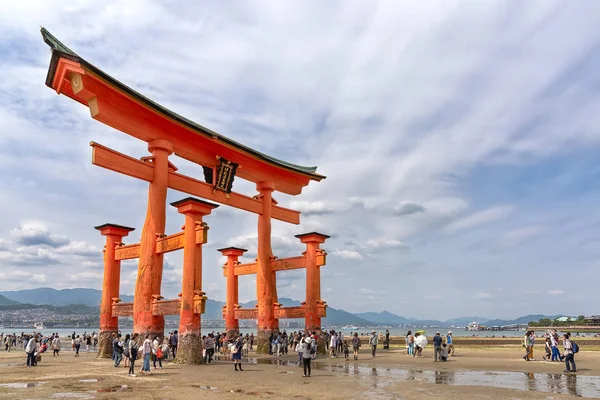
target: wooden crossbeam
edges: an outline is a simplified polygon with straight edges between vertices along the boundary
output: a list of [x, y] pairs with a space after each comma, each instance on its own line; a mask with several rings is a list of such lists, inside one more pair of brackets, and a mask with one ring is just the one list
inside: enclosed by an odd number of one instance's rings
[[[229, 197], [222, 191], [213, 192], [213, 186], [201, 181], [169, 170], [169, 188], [183, 192], [222, 204], [258, 214], [262, 213], [263, 206], [262, 201], [236, 192], [231, 192]], [[149, 182], [153, 180], [153, 167], [151, 163], [138, 160], [91, 141], [92, 153], [92, 164], [139, 179]], [[300, 212], [274, 205], [272, 209], [272, 218], [294, 224], [300, 224]]]
[[[306, 256], [299, 256], [293, 257], [272, 260], [272, 271], [282, 271], [306, 268]], [[252, 263], [240, 264], [234, 267], [234, 276], [256, 274], [258, 265], [257, 261]], [[316, 258], [318, 267], [326, 265], [326, 253], [323, 251], [319, 251]], [[227, 276], [227, 270], [224, 266], [222, 275]]]
[[133, 303], [124, 303], [120, 302], [118, 303], [113, 303], [112, 306], [112, 316], [115, 317], [120, 317], [133, 316]]
[[[274, 312], [275, 319], [294, 319], [305, 318], [306, 310], [305, 306], [296, 306], [294, 307], [275, 307]], [[235, 314], [235, 318], [239, 320], [250, 320], [257, 319], [258, 311], [256, 308], [237, 308], [234, 312]], [[317, 305], [317, 313], [319, 317], [326, 317], [326, 311], [327, 305], [323, 303]]]
[[[156, 243], [156, 253], [160, 254], [182, 249], [184, 245], [184, 231], [160, 238], [157, 238]], [[140, 252], [140, 243], [120, 246], [115, 249], [115, 260], [123, 260], [139, 258]], [[205, 244], [207, 241], [207, 229], [198, 229], [196, 232], [196, 244]]]
[[139, 243], [133, 244], [122, 246], [117, 247], [115, 250], [115, 260], [120, 261], [118, 260], [123, 260], [139, 258], [140, 254], [140, 245]]

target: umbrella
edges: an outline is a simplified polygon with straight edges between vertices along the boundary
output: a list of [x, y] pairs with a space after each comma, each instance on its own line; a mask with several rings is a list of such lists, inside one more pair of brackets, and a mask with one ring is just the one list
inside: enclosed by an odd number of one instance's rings
[[426, 335], [426, 331], [424, 330], [418, 330], [420, 331], [416, 331], [415, 333], [419, 333], [421, 335]]

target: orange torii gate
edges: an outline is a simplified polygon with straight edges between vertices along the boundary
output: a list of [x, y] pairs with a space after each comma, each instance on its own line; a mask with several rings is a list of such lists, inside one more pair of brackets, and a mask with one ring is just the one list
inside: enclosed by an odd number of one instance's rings
[[[324, 243], [329, 236], [315, 232], [295, 236], [306, 244], [306, 250], [302, 256], [279, 259], [275, 257], [271, 257], [271, 270], [274, 274], [278, 271], [283, 271], [299, 269], [306, 269], [306, 300], [299, 307], [284, 307], [276, 301], [269, 306], [273, 311], [273, 319], [298, 318], [305, 318], [305, 326], [308, 331], [321, 330], [321, 318], [326, 316], [326, 303], [321, 300], [320, 279], [320, 267], [326, 265], [326, 252], [320, 248], [320, 244]], [[239, 319], [258, 319], [260, 311], [268, 306], [261, 306], [260, 300], [266, 300], [257, 292], [258, 303], [254, 309], [244, 309], [240, 307], [238, 296], [238, 276], [256, 274], [258, 270], [258, 262], [243, 264], [239, 263], [238, 258], [248, 250], [234, 247], [229, 247], [217, 250], [227, 257], [227, 261], [223, 268], [224, 275], [227, 279], [227, 287], [226, 304], [223, 308], [223, 317], [226, 322], [226, 329], [229, 335], [239, 329]]]
[[[148, 205], [140, 243], [126, 246], [121, 241], [134, 228], [113, 224], [102, 225], [96, 228], [106, 237], [104, 256], [104, 277], [101, 313], [100, 356], [110, 355], [112, 347], [110, 336], [118, 330], [118, 316], [133, 316], [135, 333], [164, 336], [164, 315], [180, 314], [179, 362], [200, 363], [200, 318], [205, 298], [202, 288], [201, 245], [206, 242], [207, 228], [202, 219], [218, 206], [191, 197], [171, 204], [186, 216], [184, 231], [170, 235], [165, 234], [167, 190], [172, 189], [257, 214], [258, 218], [258, 259], [256, 265], [258, 308], [258, 344], [268, 339], [271, 332], [279, 329], [274, 306], [277, 301], [275, 276], [272, 269], [271, 218], [299, 225], [300, 212], [278, 206], [271, 194], [275, 191], [297, 196], [311, 181], [320, 181], [326, 177], [315, 172], [317, 167], [304, 167], [288, 163], [261, 153], [195, 123], [163, 107], [130, 88], [82, 58], [42, 28], [43, 39], [51, 48], [52, 56], [46, 80], [47, 86], [89, 108], [92, 118], [147, 143], [150, 155], [136, 159], [91, 141], [92, 164], [149, 182]], [[184, 248], [184, 274], [180, 299], [164, 300], [161, 291], [164, 253]], [[119, 301], [120, 260], [139, 258], [133, 304]], [[168, 158], [173, 153], [203, 167], [204, 181], [178, 173], [177, 168]], [[255, 183], [258, 194], [251, 197], [231, 190], [235, 176]]]

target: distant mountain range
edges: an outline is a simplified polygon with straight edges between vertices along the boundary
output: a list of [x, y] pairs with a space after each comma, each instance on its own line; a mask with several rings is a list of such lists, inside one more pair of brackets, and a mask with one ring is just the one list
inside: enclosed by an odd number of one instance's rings
[[[529, 315], [512, 320], [491, 319], [480, 317], [464, 317], [451, 319], [443, 321], [435, 320], [420, 320], [412, 318], [406, 318], [387, 311], [378, 312], [352, 313], [339, 309], [327, 307], [327, 316], [323, 321], [324, 326], [334, 326], [353, 325], [361, 327], [372, 326], [388, 326], [411, 325], [420, 327], [427, 326], [467, 326], [470, 322], [474, 321], [487, 326], [499, 326], [517, 324], [525, 324], [545, 318], [555, 319], [559, 316]], [[35, 306], [46, 305], [61, 309], [70, 310], [75, 305], [83, 305], [88, 312], [93, 308], [99, 307], [101, 300], [101, 290], [83, 288], [65, 289], [39, 288], [35, 289], [0, 292], [0, 308], [8, 309], [31, 308]], [[222, 319], [222, 308], [226, 303], [217, 300], [207, 299], [206, 308], [203, 318], [217, 320]], [[287, 307], [302, 305], [299, 301], [287, 298], [280, 298], [279, 302]], [[253, 308], [257, 301], [252, 301], [247, 303], [241, 304], [243, 308]], [[125, 302], [133, 302], [133, 296], [121, 295], [121, 299]]]

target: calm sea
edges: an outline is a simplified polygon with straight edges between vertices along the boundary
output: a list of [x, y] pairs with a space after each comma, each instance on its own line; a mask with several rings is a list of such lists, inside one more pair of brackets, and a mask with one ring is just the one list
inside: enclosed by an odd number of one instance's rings
[[[472, 332], [464, 330], [460, 330], [445, 328], [388, 328], [390, 332], [391, 336], [404, 336], [409, 329], [414, 333], [418, 330], [425, 330], [428, 336], [433, 336], [438, 330], [443, 335], [447, 334], [450, 329], [455, 337], [475, 336], [480, 337], [519, 337], [524, 335], [524, 331], [484, 331]], [[44, 335], [50, 335], [57, 332], [62, 338], [70, 335], [74, 332], [80, 336], [86, 331], [89, 335], [93, 332], [99, 332], [99, 329], [76, 328], [62, 328], [58, 329], [46, 329], [35, 332], [40, 332]], [[30, 328], [7, 328], [0, 329], [0, 333], [15, 333], [20, 334], [21, 332], [30, 333], [34, 331]], [[370, 328], [360, 328], [357, 330], [341, 330], [345, 336], [357, 332], [361, 335], [369, 335], [372, 329]], [[225, 328], [208, 328], [202, 330], [202, 335], [214, 332], [223, 332]], [[241, 334], [252, 333], [256, 334], [256, 329], [252, 328], [240, 328]], [[122, 329], [123, 334], [131, 333], [131, 329]], [[373, 328], [379, 332], [385, 332], [385, 329], [377, 328]], [[287, 333], [292, 332], [297, 329], [287, 329]]]

